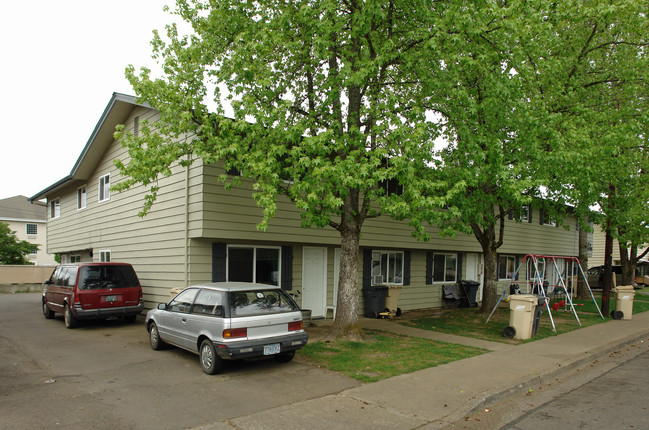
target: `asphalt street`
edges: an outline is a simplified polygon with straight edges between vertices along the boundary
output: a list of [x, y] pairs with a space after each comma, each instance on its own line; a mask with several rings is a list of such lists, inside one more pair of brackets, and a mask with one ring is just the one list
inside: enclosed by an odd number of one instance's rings
[[151, 350], [142, 318], [133, 324], [116, 321], [89, 322], [76, 329], [66, 330], [61, 315], [50, 321], [42, 316], [39, 293], [22, 294], [0, 294], [0, 408], [2, 429], [42, 429], [49, 428], [84, 429], [173, 429], [197, 427], [313, 398], [317, 398], [361, 385], [358, 381], [296, 362], [279, 363], [272, 360], [234, 363], [226, 368], [222, 374], [209, 376], [202, 372], [197, 356], [175, 348], [159, 351]]

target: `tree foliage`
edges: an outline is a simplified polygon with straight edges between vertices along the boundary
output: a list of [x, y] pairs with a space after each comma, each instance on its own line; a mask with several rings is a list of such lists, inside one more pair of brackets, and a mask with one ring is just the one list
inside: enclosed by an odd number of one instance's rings
[[[166, 38], [154, 37], [154, 56], [160, 59], [164, 76], [155, 79], [146, 68], [137, 73], [131, 65], [126, 73], [139, 98], [160, 111], [160, 122], [137, 137], [118, 131], [117, 135], [128, 148], [131, 160], [128, 164], [117, 163], [122, 173], [129, 178], [117, 187], [124, 189], [141, 182], [151, 187], [145, 211], [155, 199], [157, 178], [170, 174], [171, 165], [199, 159], [208, 164], [221, 162], [226, 170], [235, 168], [254, 181], [254, 198], [265, 214], [258, 227], [265, 231], [276, 212], [278, 196], [286, 196], [300, 211], [303, 227], [332, 227], [341, 234], [341, 270], [335, 326], [340, 333], [358, 332], [358, 299], [357, 278], [360, 233], [365, 220], [383, 215], [410, 219], [416, 235], [427, 236], [421, 221], [412, 216], [412, 207], [431, 205], [444, 207], [447, 185], [422, 179], [433, 164], [433, 143], [439, 132], [435, 123], [427, 120], [425, 109], [419, 104], [421, 91], [419, 80], [409, 66], [420, 56], [419, 47], [430, 38], [429, 28], [420, 15], [432, 5], [426, 1], [209, 1], [178, 1], [174, 13], [192, 26], [193, 35], [181, 36], [174, 24], [167, 27]], [[403, 193], [386, 193], [386, 183], [399, 183]], [[224, 101], [230, 102], [235, 118], [226, 118]]]
[[29, 265], [34, 264], [26, 258], [26, 255], [39, 249], [37, 245], [25, 241], [17, 239], [15, 232], [10, 229], [8, 224], [0, 222], [0, 264], [9, 265]]

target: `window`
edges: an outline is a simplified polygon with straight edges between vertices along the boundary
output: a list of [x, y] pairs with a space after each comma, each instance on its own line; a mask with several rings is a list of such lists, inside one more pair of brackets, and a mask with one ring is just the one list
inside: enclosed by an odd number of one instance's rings
[[50, 202], [50, 218], [53, 219], [58, 218], [60, 215], [60, 201], [61, 200], [57, 199]]
[[433, 265], [432, 270], [432, 281], [441, 283], [456, 282], [457, 276], [457, 254], [435, 253], [434, 252], [432, 260]]
[[106, 201], [110, 199], [110, 174], [106, 174], [106, 175], [100, 177], [99, 180], [99, 202], [101, 202]]
[[224, 293], [220, 291], [216, 291], [208, 289], [201, 289], [194, 302], [191, 312], [203, 315], [220, 316], [224, 316], [224, 309], [223, 305], [225, 301], [223, 297]]
[[100, 262], [110, 262], [111, 260], [111, 251], [109, 250], [103, 250], [105, 251], [100, 251]]
[[498, 261], [498, 276], [499, 280], [507, 280], [512, 279], [516, 270], [516, 258], [513, 256], [508, 256], [500, 255]]
[[195, 288], [185, 290], [176, 296], [169, 304], [168, 309], [169, 311], [187, 313], [189, 312], [192, 304], [198, 291], [199, 290]]
[[80, 187], [77, 191], [77, 209], [80, 210], [85, 208], [86, 206], [86, 187], [84, 186]]
[[80, 263], [81, 261], [81, 256], [79, 255], [73, 255], [69, 257], [71, 263]]
[[390, 284], [403, 285], [404, 257], [404, 253], [399, 251], [372, 251], [372, 259], [371, 284], [374, 285]]
[[253, 282], [274, 285], [279, 285], [280, 273], [280, 248], [251, 247], [239, 246], [228, 246], [227, 263], [227, 281]]
[[38, 231], [38, 227], [37, 224], [28, 224], [30, 223], [26, 224], [26, 234], [29, 235], [37, 235]]

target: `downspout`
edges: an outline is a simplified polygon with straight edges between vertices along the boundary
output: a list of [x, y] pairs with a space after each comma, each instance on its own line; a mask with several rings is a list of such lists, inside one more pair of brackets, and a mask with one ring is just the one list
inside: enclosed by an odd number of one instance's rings
[[185, 259], [184, 270], [185, 286], [189, 286], [189, 232], [188, 234], [189, 225], [189, 165], [185, 167], [185, 224], [185, 240], [184, 249]]

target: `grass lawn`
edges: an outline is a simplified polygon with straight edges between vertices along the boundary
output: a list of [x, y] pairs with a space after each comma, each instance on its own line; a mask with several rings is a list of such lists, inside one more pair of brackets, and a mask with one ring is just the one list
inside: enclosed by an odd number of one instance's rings
[[[401, 374], [408, 373], [485, 353], [482, 349], [377, 331], [366, 331], [367, 342], [333, 341], [312, 341], [297, 353], [296, 359], [307, 364], [326, 368], [366, 383], [377, 381]], [[396, 320], [400, 324], [457, 335], [513, 344], [534, 341], [555, 335], [546, 309], [541, 313], [538, 333], [530, 339], [522, 341], [505, 338], [502, 331], [509, 325], [509, 304], [503, 304], [494, 314], [488, 324], [478, 308], [434, 309], [428, 311], [406, 312]], [[600, 316], [592, 300], [575, 300], [575, 307], [582, 327], [588, 326], [611, 320], [611, 315], [604, 315], [604, 321]], [[558, 334], [581, 328], [573, 313], [565, 308], [551, 311]], [[633, 313], [649, 311], [649, 295], [640, 292], [649, 293], [649, 289], [636, 290]], [[611, 293], [610, 310], [615, 309], [615, 293]], [[601, 293], [594, 292], [597, 303], [601, 307]]]
[[320, 341], [308, 344], [298, 352], [297, 359], [302, 362], [323, 367], [364, 382], [374, 382], [401, 374], [408, 373], [485, 353], [487, 350], [466, 346], [436, 341], [415, 337], [402, 336], [386, 332], [366, 331], [367, 340], [363, 342], [339, 341]]

